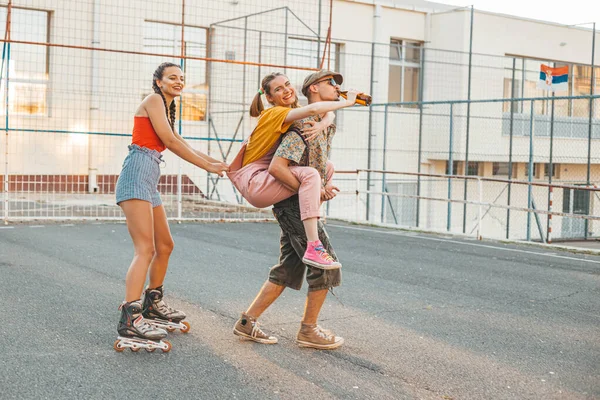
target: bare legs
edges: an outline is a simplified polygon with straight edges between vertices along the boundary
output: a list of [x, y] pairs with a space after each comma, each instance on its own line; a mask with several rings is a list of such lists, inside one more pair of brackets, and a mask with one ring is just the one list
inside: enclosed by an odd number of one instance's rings
[[153, 209], [154, 213], [154, 233], [155, 253], [151, 263], [150, 262], [149, 285], [150, 288], [156, 288], [162, 285], [167, 272], [168, 264], [170, 256], [174, 248], [174, 242], [171, 235], [164, 207], [162, 205]]
[[[246, 314], [255, 318], [258, 319], [262, 314], [281, 294], [284, 290], [285, 286], [277, 285], [267, 280], [263, 285], [256, 297], [246, 312]], [[306, 324], [316, 324], [319, 315], [327, 295], [328, 289], [313, 291], [309, 291], [306, 300], [302, 322]]]
[[150, 202], [133, 199], [125, 201], [120, 204], [126, 217], [127, 225], [134, 247], [134, 256], [126, 276], [126, 286], [125, 301], [129, 302], [140, 299], [149, 270], [150, 270], [150, 287], [154, 288], [162, 285], [168, 266], [168, 261], [173, 248], [173, 242], [163, 205], [153, 208]]
[[309, 218], [302, 221], [304, 226], [308, 242], [313, 242], [319, 240], [318, 231], [318, 218]]
[[262, 314], [281, 294], [285, 288], [284, 286], [277, 285], [267, 280], [263, 285], [256, 297], [246, 312], [246, 314], [258, 319]]
[[317, 324], [317, 320], [327, 295], [328, 289], [322, 289], [324, 290], [312, 291], [308, 292], [303, 316], [302, 323], [312, 325]]

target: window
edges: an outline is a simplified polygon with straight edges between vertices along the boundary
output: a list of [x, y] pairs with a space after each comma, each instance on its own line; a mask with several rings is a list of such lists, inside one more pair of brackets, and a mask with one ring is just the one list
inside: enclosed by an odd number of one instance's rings
[[[554, 164], [553, 162], [552, 167], [552, 177], [554, 178], [558, 178], [558, 172], [560, 168], [560, 165], [558, 164]], [[545, 162], [543, 170], [544, 172], [544, 177], [549, 177], [550, 164]]]
[[[185, 59], [183, 66], [185, 77], [185, 88], [180, 98], [176, 99], [177, 108], [181, 111], [181, 121], [205, 121], [206, 117], [208, 91], [206, 62], [201, 60], [193, 60]], [[145, 31], [144, 38], [144, 51], [150, 53], [179, 55], [181, 51], [181, 25], [150, 21], [146, 21], [144, 27]], [[207, 28], [185, 25], [185, 40], [184, 47], [186, 56], [207, 57]], [[146, 67], [146, 75], [150, 76], [162, 60], [150, 57], [145, 57]], [[169, 61], [177, 64], [181, 63], [177, 57]]]
[[[504, 88], [503, 92], [504, 94], [503, 98], [508, 99], [513, 98], [512, 83], [513, 85], [512, 77], [504, 77]], [[514, 113], [519, 112], [521, 102], [517, 101], [511, 102], [503, 102], [503, 112], [510, 113], [510, 107], [512, 102], [512, 108]], [[516, 77], [514, 82], [515, 86], [514, 93], [514, 98], [520, 97], [521, 89], [520, 90], [521, 82]]]
[[[572, 79], [572, 95], [575, 96], [587, 95], [591, 94], [591, 66], [573, 65], [569, 79]], [[586, 100], [577, 100], [571, 101], [572, 105], [572, 115], [578, 117], [589, 117], [589, 100], [585, 99]], [[595, 94], [598, 94], [600, 90], [600, 68], [596, 66], [594, 79], [595, 83]], [[600, 117], [599, 107], [596, 108], [594, 117]]]
[[452, 173], [449, 172], [449, 163], [450, 162], [446, 161], [446, 170], [445, 174], [448, 175], [459, 175], [459, 161], [453, 161], [453, 164]]
[[479, 162], [469, 161], [466, 173], [466, 175], [480, 175], [479, 172], [479, 168], [480, 164]]
[[[422, 43], [413, 41], [394, 39], [390, 40], [389, 69], [388, 102], [413, 102], [420, 101], [419, 92], [419, 81], [421, 70], [421, 53]], [[415, 105], [410, 107], [417, 107]]]
[[[316, 40], [300, 38], [289, 38], [287, 48], [287, 65], [301, 67], [315, 68], [319, 66], [324, 48], [325, 44], [322, 40], [320, 44]], [[293, 69], [288, 69], [286, 73], [291, 82], [295, 85], [300, 104], [308, 104], [301, 90], [303, 81], [310, 72]], [[330, 54], [329, 65], [329, 69], [335, 71], [340, 71], [340, 52], [341, 44], [332, 42], [331, 45], [331, 51], [326, 54]], [[323, 68], [327, 69], [327, 60], [326, 58]], [[336, 125], [340, 122], [336, 120]], [[337, 118], [341, 117], [338, 113]]]
[[[30, 115], [48, 115], [49, 54], [51, 47], [14, 43], [10, 47], [9, 73], [8, 95], [9, 99], [8, 112], [12, 113]], [[48, 43], [49, 36], [50, 13], [46, 11], [23, 9], [13, 7], [11, 15], [12, 27], [11, 36], [12, 40]], [[0, 114], [6, 114], [6, 69], [4, 69], [0, 86]], [[0, 28], [5, 29], [8, 8], [3, 5], [0, 9]]]
[[582, 215], [589, 215], [590, 201], [590, 191], [586, 190], [568, 189], [563, 189], [563, 213], [570, 213]]
[[502, 176], [508, 176], [509, 174], [509, 163], [507, 162], [494, 162], [493, 165], [492, 171], [492, 175], [497, 176], [501, 175]]
[[[548, 178], [548, 175], [550, 167], [550, 163], [534, 163], [532, 174], [532, 179], [539, 179]], [[559, 178], [560, 164], [554, 164], [553, 162], [552, 169], [552, 178]], [[525, 178], [528, 178], [529, 174], [529, 163], [524, 163], [525, 169]], [[542, 175], [543, 172], [543, 177]]]
[[[532, 179], [542, 179], [542, 175], [541, 174], [546, 172], [545, 169], [550, 164], [534, 163], [533, 164]], [[529, 163], [525, 163], [525, 178], [527, 179], [529, 175]], [[553, 168], [555, 172], [559, 170], [556, 169], [556, 164], [554, 164]]]

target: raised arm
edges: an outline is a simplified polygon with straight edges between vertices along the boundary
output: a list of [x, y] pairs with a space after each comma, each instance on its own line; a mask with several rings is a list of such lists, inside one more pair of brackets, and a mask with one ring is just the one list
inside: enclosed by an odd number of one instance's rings
[[330, 111], [334, 111], [342, 108], [349, 107], [355, 104], [357, 91], [352, 90], [348, 92], [347, 99], [341, 99], [338, 101], [328, 101], [316, 102], [303, 107], [293, 109], [288, 113], [284, 123], [285, 124], [311, 116], [324, 114]]
[[160, 95], [156, 94], [152, 94], [145, 99], [143, 105], [146, 111], [156, 133], [166, 147], [178, 156], [187, 161], [209, 172], [216, 173], [221, 176], [228, 170], [228, 165], [220, 162], [211, 162], [200, 156], [182, 139], [178, 139], [170, 126], [165, 113], [165, 106]]

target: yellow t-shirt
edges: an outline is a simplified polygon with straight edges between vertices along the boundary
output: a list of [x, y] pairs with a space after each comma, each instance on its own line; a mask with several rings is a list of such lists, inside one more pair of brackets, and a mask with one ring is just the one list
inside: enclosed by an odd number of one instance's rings
[[283, 123], [291, 109], [287, 107], [275, 106], [263, 111], [259, 117], [257, 125], [251, 135], [247, 144], [243, 160], [243, 166], [253, 162], [264, 156], [275, 144], [280, 138], [282, 134], [288, 130], [293, 121], [286, 124]]

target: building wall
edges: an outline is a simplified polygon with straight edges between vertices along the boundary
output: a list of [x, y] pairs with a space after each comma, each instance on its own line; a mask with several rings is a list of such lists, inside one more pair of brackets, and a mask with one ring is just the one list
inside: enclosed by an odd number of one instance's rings
[[[372, 94], [375, 104], [388, 102], [389, 44], [391, 38], [425, 42], [424, 99], [428, 101], [467, 99], [470, 11], [459, 10], [427, 14], [427, 10], [408, 10], [349, 1], [335, 0], [331, 35], [341, 47], [340, 71], [345, 75], [344, 88], [352, 87]], [[40, 117], [10, 115], [11, 128], [129, 134], [133, 123], [132, 116], [144, 95], [150, 93], [151, 71], [165, 57], [58, 48], [50, 48], [49, 115]], [[589, 31], [476, 11], [474, 21], [473, 58], [471, 99], [503, 98], [506, 70], [513, 62], [505, 55], [513, 55], [589, 64], [591, 40]], [[3, 149], [8, 144], [10, 174], [87, 174], [91, 155], [91, 165], [104, 175], [118, 174], [130, 137], [21, 132], [0, 138]], [[257, 61], [281, 65], [287, 57], [281, 38], [284, 33], [297, 38], [311, 38], [318, 23], [318, 11], [309, 1], [295, 2], [285, 0], [274, 4], [259, 2], [259, 9], [288, 6], [308, 26], [280, 10], [214, 26], [211, 56], [220, 60], [233, 53], [236, 60]], [[209, 134], [227, 138], [243, 138], [249, 135], [255, 122], [248, 117], [247, 110], [263, 75], [277, 68], [214, 63], [210, 69], [210, 106], [215, 125]], [[162, 3], [133, 0], [126, 4], [116, 0], [103, 0], [98, 15], [98, 47], [129, 51], [144, 51], [145, 20], [179, 23], [182, 4], [173, 0], [167, 8]], [[390, 107], [386, 115], [384, 106], [377, 106], [371, 116], [371, 167], [412, 172], [418, 170], [419, 114], [417, 109]], [[501, 103], [493, 104], [473, 104], [471, 108], [469, 159], [482, 162], [507, 161], [509, 146], [501, 118], [506, 116]], [[27, 6], [52, 11], [50, 42], [91, 47], [93, 1], [27, 0]], [[332, 157], [338, 169], [367, 168], [369, 114], [365, 107], [338, 112], [339, 128]], [[434, 169], [448, 158], [449, 128], [449, 105], [425, 106], [421, 143], [423, 149], [422, 170]], [[257, 13], [257, 6], [254, 2], [221, 3], [201, 8], [186, 8], [185, 24], [208, 28], [215, 22]], [[587, 138], [556, 138], [553, 151], [556, 162], [582, 165], [587, 154]], [[217, 157], [229, 150], [229, 144], [196, 140], [209, 136], [208, 122], [182, 122], [182, 132], [197, 147]], [[453, 110], [454, 160], [464, 160], [466, 141], [466, 105], [457, 105]], [[200, 186], [206, 183], [206, 174], [166, 151], [164, 174], [184, 173]], [[529, 152], [529, 137], [515, 136], [513, 146], [513, 161], [526, 163]], [[534, 162], [546, 162], [549, 152], [549, 139], [536, 137], [534, 145]], [[307, 72], [288, 69], [287, 73], [298, 88]], [[325, 36], [329, 10], [326, 3], [322, 8], [321, 36]], [[594, 139], [591, 151], [594, 158], [600, 153], [600, 142]], [[228, 159], [232, 159], [240, 144], [233, 144]], [[600, 33], [596, 41], [596, 52], [600, 55]], [[15, 46], [13, 51], [27, 51], [26, 47]], [[94, 79], [98, 89], [96, 94], [91, 92]], [[435, 216], [439, 212], [429, 211], [423, 215]], [[583, 173], [578, 166], [572, 173]], [[250, 30], [244, 35], [245, 22]], [[35, 150], [35, 160], [29, 155]]]

